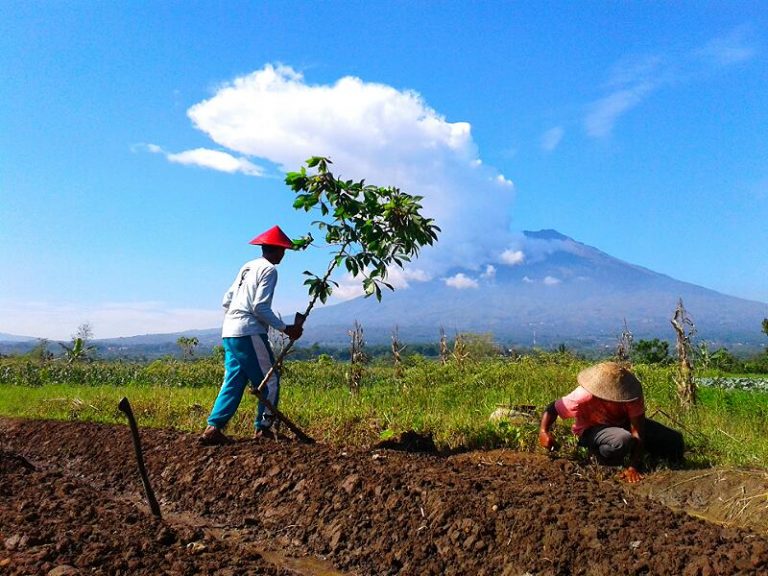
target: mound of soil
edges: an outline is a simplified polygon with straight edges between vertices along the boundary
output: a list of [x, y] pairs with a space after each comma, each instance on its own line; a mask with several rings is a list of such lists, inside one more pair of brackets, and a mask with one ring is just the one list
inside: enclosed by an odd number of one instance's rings
[[420, 434], [414, 431], [408, 431], [401, 434], [396, 438], [382, 441], [374, 446], [375, 449], [380, 449], [399, 450], [409, 452], [421, 452], [433, 454], [437, 454], [438, 450], [431, 434]]
[[[724, 527], [672, 510], [621, 484], [604, 470], [546, 456], [499, 451], [448, 456], [388, 449], [356, 450], [256, 439], [221, 447], [201, 447], [194, 436], [167, 430], [141, 431], [147, 468], [163, 512], [163, 520], [154, 519], [145, 506], [128, 427], [73, 423], [0, 420], [0, 572], [11, 574], [209, 574], [504, 575], [591, 575], [646, 574], [695, 575], [768, 573], [768, 538], [746, 529]], [[285, 556], [325, 559], [333, 565], [289, 562]]]
[[38, 468], [19, 455], [0, 450], [0, 573], [15, 575], [47, 574], [60, 576], [89, 573], [112, 574], [178, 574], [245, 573], [273, 575], [281, 573], [254, 551], [237, 549], [217, 539], [208, 538], [203, 530], [182, 525], [172, 526], [142, 512], [132, 503], [122, 500], [118, 494], [108, 493], [81, 477], [74, 476], [59, 467], [44, 465]]

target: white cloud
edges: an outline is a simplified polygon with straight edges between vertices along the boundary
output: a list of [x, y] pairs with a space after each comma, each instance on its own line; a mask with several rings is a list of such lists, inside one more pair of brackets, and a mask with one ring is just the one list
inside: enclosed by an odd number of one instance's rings
[[510, 188], [514, 188], [514, 182], [503, 175], [499, 174], [495, 177], [495, 181], [499, 184], [505, 187]]
[[168, 160], [175, 163], [189, 165], [193, 165], [229, 173], [235, 173], [239, 172], [251, 176], [263, 176], [264, 172], [262, 168], [255, 165], [245, 158], [237, 158], [227, 153], [219, 151], [201, 148], [166, 155]]
[[350, 300], [364, 295], [364, 291], [362, 287], [362, 283], [347, 273], [342, 279], [338, 281], [338, 286], [333, 287], [332, 297], [337, 300], [342, 301]]
[[[398, 267], [388, 268], [386, 280], [384, 281], [393, 286], [394, 290], [408, 288], [412, 282], [425, 282], [431, 280], [431, 277], [423, 270], [416, 268], [410, 268], [402, 269]], [[345, 273], [341, 278], [337, 280], [338, 286], [333, 286], [332, 298], [337, 300], [344, 301], [359, 297], [364, 295], [364, 291], [362, 285], [362, 277], [356, 277], [349, 273]], [[389, 290], [385, 287], [381, 287], [384, 291]]]
[[556, 285], [561, 283], [561, 280], [555, 277], [551, 276], [546, 276], [543, 281], [544, 285], [551, 286]]
[[525, 283], [534, 283], [534, 280], [533, 280], [529, 277], [527, 275], [523, 277], [522, 280]]
[[485, 267], [485, 271], [481, 274], [481, 278], [491, 280], [495, 278], [496, 274], [496, 269], [493, 265], [489, 264]]
[[103, 303], [86, 306], [62, 303], [54, 305], [37, 302], [2, 302], [0, 306], [0, 316], [4, 320], [0, 331], [7, 331], [20, 335], [45, 338], [56, 340], [68, 340], [82, 322], [88, 322], [92, 325], [96, 339], [139, 335], [149, 333], [169, 333], [193, 329], [205, 329], [221, 326], [222, 312], [217, 309], [201, 309], [175, 308], [164, 302], [137, 302]]
[[667, 60], [657, 55], [646, 55], [644, 56], [634, 56], [622, 58], [613, 66], [605, 87], [613, 91], [644, 84], [656, 84], [660, 79], [668, 75], [670, 66]]
[[445, 278], [444, 281], [446, 285], [457, 289], [461, 289], [478, 288], [479, 286], [478, 282], [474, 278], [469, 277], [462, 273], [459, 273], [454, 276], [449, 278]]
[[589, 247], [568, 237], [535, 237], [525, 236], [521, 234], [512, 244], [512, 245], [504, 254], [515, 254], [519, 252], [524, 255], [524, 261], [530, 264], [542, 261], [555, 252], [562, 252], [576, 255], [577, 256], [584, 256], [589, 253], [590, 249]]
[[751, 43], [748, 37], [750, 34], [750, 29], [746, 26], [740, 26], [723, 36], [714, 39], [698, 50], [697, 49], [696, 54], [711, 63], [717, 66], [727, 66], [740, 63], [751, 59], [756, 55], [757, 49]]
[[554, 150], [559, 146], [564, 134], [564, 128], [557, 126], [559, 127], [554, 127], [548, 130], [542, 135], [541, 142], [541, 147], [546, 151], [550, 152]]
[[669, 80], [670, 67], [663, 59], [657, 56], [643, 56], [622, 59], [614, 67], [606, 84], [608, 93], [597, 100], [590, 105], [584, 123], [587, 134], [592, 137], [602, 137], [610, 135], [619, 117], [640, 104], [646, 98], [662, 83]]
[[431, 276], [421, 269], [411, 267], [403, 269], [396, 267], [388, 269], [387, 274], [386, 282], [392, 285], [395, 289], [402, 288], [407, 288], [411, 282], [425, 282], [431, 280]]
[[619, 118], [640, 104], [658, 90], [679, 84], [691, 82], [720, 68], [740, 63], [751, 59], [758, 53], [754, 43], [750, 38], [751, 30], [750, 26], [740, 26], [725, 35], [712, 40], [702, 47], [690, 53], [666, 53], [664, 57], [653, 55], [625, 58], [617, 63], [606, 86], [606, 93], [589, 105], [584, 122], [586, 133], [591, 137], [600, 138], [611, 134]]
[[612, 131], [617, 120], [623, 114], [640, 104], [653, 89], [653, 84], [645, 83], [615, 91], [594, 103], [585, 120], [586, 133], [592, 137], [601, 137], [609, 135]]
[[225, 152], [204, 148], [198, 148], [177, 153], [169, 153], [156, 144], [147, 144], [146, 149], [153, 153], [164, 155], [170, 162], [200, 167], [228, 173], [242, 173], [249, 176], [264, 176], [264, 170], [247, 159], [242, 157], [237, 157]]
[[[450, 122], [427, 104], [419, 93], [347, 76], [330, 84], [312, 85], [301, 74], [289, 67], [268, 65], [261, 69], [223, 84], [210, 98], [191, 107], [188, 114], [193, 123], [219, 146], [245, 156], [265, 159], [284, 170], [295, 170], [311, 155], [323, 155], [331, 158], [335, 175], [383, 186], [396, 186], [411, 194], [423, 196], [424, 214], [433, 218], [442, 230], [437, 244], [422, 251], [418, 265], [427, 275], [434, 277], [455, 266], [478, 265], [492, 261], [495, 246], [508, 244], [513, 183], [480, 159], [468, 122]], [[478, 229], [485, 231], [479, 241]]]
[[312, 86], [305, 83], [302, 75], [289, 67], [267, 65], [263, 69], [238, 78], [222, 87], [212, 98], [190, 107], [188, 114], [196, 126], [222, 146], [247, 154], [272, 159], [287, 169], [293, 169], [309, 155], [329, 150], [336, 156], [345, 152], [353, 157], [362, 153], [384, 152], [385, 157], [404, 159], [415, 153], [418, 157], [429, 156], [436, 150], [450, 151], [463, 155], [468, 165], [477, 159], [467, 122], [450, 123], [427, 106], [416, 92], [398, 90], [382, 84], [366, 83], [359, 78], [343, 77], [333, 85]]
[[502, 262], [507, 265], [512, 266], [522, 264], [525, 260], [525, 255], [523, 251], [519, 250], [508, 249], [501, 253], [500, 257]]

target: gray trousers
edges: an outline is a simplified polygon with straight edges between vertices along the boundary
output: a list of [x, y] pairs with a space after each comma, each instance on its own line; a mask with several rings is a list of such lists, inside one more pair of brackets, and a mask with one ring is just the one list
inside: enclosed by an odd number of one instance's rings
[[[629, 423], [625, 427], [603, 426], [596, 426], [589, 428], [583, 432], [579, 440], [579, 445], [586, 447], [595, 455], [601, 464], [612, 465], [621, 465], [626, 457], [631, 451], [634, 441], [629, 430]], [[651, 455], [672, 462], [679, 462], [683, 460], [684, 444], [682, 434], [653, 420], [646, 418], [643, 439], [644, 450]]]

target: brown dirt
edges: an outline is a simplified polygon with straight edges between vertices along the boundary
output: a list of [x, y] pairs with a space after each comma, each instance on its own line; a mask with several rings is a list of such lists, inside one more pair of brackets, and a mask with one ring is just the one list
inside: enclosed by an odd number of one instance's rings
[[[677, 500], [680, 509], [702, 497], [692, 489], [698, 482], [713, 483], [706, 471], [686, 471], [685, 482], [659, 480], [666, 472], [651, 475], [637, 487], [626, 487], [603, 469], [549, 456], [497, 451], [444, 456], [407, 450], [431, 445], [406, 436], [403, 449], [353, 450], [264, 439], [243, 440], [226, 447], [202, 447], [194, 436], [167, 430], [141, 430], [146, 464], [164, 516], [162, 521], [152, 517], [145, 504], [128, 427], [76, 423], [0, 420], [0, 574], [155, 574], [446, 575], [614, 575], [633, 574], [706, 575], [768, 573], [768, 537], [751, 529], [718, 525], [667, 507], [653, 498]], [[748, 496], [741, 478], [743, 502], [760, 502], [760, 490]], [[727, 482], [722, 471], [717, 490], [722, 497]], [[757, 505], [752, 520], [766, 523]]]

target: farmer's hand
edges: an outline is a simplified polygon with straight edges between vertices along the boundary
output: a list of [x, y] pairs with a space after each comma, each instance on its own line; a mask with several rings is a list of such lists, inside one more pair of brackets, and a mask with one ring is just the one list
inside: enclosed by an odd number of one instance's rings
[[633, 466], [630, 466], [620, 473], [618, 477], [623, 480], [629, 483], [637, 483], [643, 479], [643, 475]]
[[553, 451], [557, 449], [557, 446], [553, 436], [548, 430], [540, 429], [539, 436], [539, 443], [541, 446], [549, 451]]
[[297, 340], [302, 336], [303, 332], [303, 327], [300, 325], [293, 324], [291, 325], [287, 325], [284, 332], [291, 340]]

